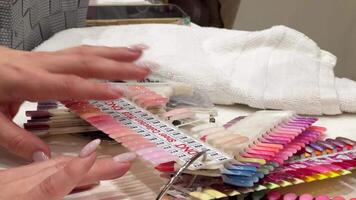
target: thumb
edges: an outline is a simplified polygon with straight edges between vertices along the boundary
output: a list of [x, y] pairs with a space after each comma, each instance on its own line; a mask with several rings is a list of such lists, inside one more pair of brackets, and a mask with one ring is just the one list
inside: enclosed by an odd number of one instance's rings
[[50, 152], [49, 148], [41, 139], [27, 131], [21, 128], [11, 121], [2, 113], [0, 113], [0, 145], [4, 147], [10, 151], [20, 156], [29, 160], [45, 160], [50, 156]]
[[28, 195], [30, 198], [28, 199], [48, 199], [52, 200], [61, 199], [66, 195], [72, 191], [88, 172], [94, 164], [96, 159], [96, 155], [95, 151], [100, 143], [99, 138], [89, 143], [83, 148], [78, 157], [72, 160], [63, 168], [54, 174], [45, 179], [45, 180], [31, 190]]

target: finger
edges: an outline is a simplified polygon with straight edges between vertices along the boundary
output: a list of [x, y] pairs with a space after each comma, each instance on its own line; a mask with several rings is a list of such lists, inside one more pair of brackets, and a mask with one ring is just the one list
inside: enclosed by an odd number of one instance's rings
[[30, 199], [61, 199], [67, 194], [75, 188], [75, 187], [90, 169], [94, 163], [97, 155], [93, 153], [87, 157], [83, 158], [78, 157], [69, 162], [63, 169], [55, 173], [47, 178], [42, 182], [38, 185], [29, 191]]
[[[43, 162], [35, 162], [30, 164], [12, 168], [5, 170], [0, 171], [0, 184], [6, 184], [6, 183], [15, 181], [27, 178], [39, 173], [45, 177], [47, 177], [58, 171], [58, 169], [62, 169], [65, 165], [67, 163], [75, 157], [64, 156], [60, 156]], [[51, 169], [52, 170], [47, 170], [47, 169]]]
[[[82, 186], [91, 184], [99, 181], [104, 180], [114, 179], [120, 177], [126, 173], [129, 169], [131, 165], [130, 162], [135, 158], [135, 154], [131, 153], [124, 153], [126, 154], [121, 154], [115, 157], [115, 159], [109, 158], [98, 159], [90, 170], [84, 178], [83, 178], [78, 186]], [[76, 157], [70, 156], [62, 156], [43, 162], [38, 162], [23, 166], [8, 169], [0, 172], [0, 184], [4, 184], [8, 182], [14, 181], [32, 176], [35, 174], [40, 173], [42, 180], [47, 177], [55, 173], [63, 168], [70, 161]], [[122, 157], [126, 159], [116, 159]], [[41, 179], [39, 175], [37, 179]]]
[[84, 190], [88, 190], [96, 186], [100, 185], [100, 182], [96, 182], [94, 183], [90, 183], [92, 184], [78, 186], [74, 188], [71, 192], [71, 193], [75, 192], [79, 192]]
[[103, 180], [109, 180], [118, 178], [124, 175], [129, 170], [131, 166], [131, 162], [116, 162], [112, 159], [102, 159], [97, 161], [87, 174], [80, 182], [77, 186], [82, 186], [87, 185]]
[[21, 92], [15, 92], [11, 95], [10, 95], [13, 99], [34, 101], [50, 99], [63, 100], [73, 99], [78, 100], [87, 100], [89, 99], [104, 100], [120, 98], [124, 92], [118, 88], [112, 87], [108, 84], [99, 83], [85, 79], [72, 75], [60, 75], [50, 74], [40, 74], [35, 78], [30, 81], [23, 82], [19, 87]]
[[157, 68], [157, 64], [143, 65], [140, 63], [136, 64], [129, 62], [121, 62], [97, 56], [66, 55], [46, 55], [44, 60], [36, 65], [43, 69], [44, 69], [52, 73], [71, 74], [79, 76], [85, 78], [91, 78], [113, 80], [142, 80], [150, 73], [152, 68]]
[[[29, 165], [12, 168], [0, 172], [0, 176], [1, 178], [0, 183], [12, 182], [18, 179], [22, 180], [29, 177], [34, 177], [35, 174], [35, 180], [30, 181], [35, 185], [41, 182], [46, 178], [61, 170], [71, 161], [77, 157], [70, 156], [60, 156], [53, 159], [41, 162], [37, 162], [29, 164]], [[90, 151], [94, 151], [99, 144], [101, 140], [97, 139], [92, 141], [83, 147], [80, 154]]]
[[12, 120], [15, 115], [16, 115], [18, 111], [20, 106], [23, 103], [17, 102], [14, 102], [10, 103], [5, 103], [4, 105], [0, 105], [0, 112], [2, 112], [8, 119]]
[[48, 146], [40, 139], [36, 136], [30, 133], [19, 127], [11, 121], [4, 115], [0, 112], [0, 145], [4, 147], [13, 153], [19, 156], [29, 160], [34, 160], [45, 159], [50, 157], [50, 150]]
[[95, 46], [83, 45], [77, 47], [66, 49], [59, 51], [58, 52], [58, 53], [67, 54], [71, 54], [71, 55], [75, 54], [83, 56], [97, 56], [115, 60], [125, 62], [132, 62], [136, 60], [142, 55], [143, 51], [144, 50], [148, 48], [148, 46], [142, 45], [137, 45], [131, 46], [127, 48], [123, 47], [115, 47]]
[[75, 188], [75, 187], [82, 179], [88, 172], [94, 164], [96, 159], [96, 155], [95, 150], [99, 144], [97, 140], [94, 140], [83, 148], [78, 157], [74, 159], [67, 163], [65, 167], [47, 178], [29, 192], [30, 199], [61, 199], [67, 194]]

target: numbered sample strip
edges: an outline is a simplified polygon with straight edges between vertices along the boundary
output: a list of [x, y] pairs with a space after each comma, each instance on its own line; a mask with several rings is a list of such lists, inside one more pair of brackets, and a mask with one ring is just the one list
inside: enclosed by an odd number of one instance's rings
[[175, 161], [181, 165], [186, 162], [197, 153], [203, 150], [208, 149], [205, 160], [197, 160], [189, 169], [193, 170], [198, 169], [203, 169], [218, 168], [224, 163], [232, 159], [232, 157], [219, 151], [212, 147], [186, 134], [177, 128], [162, 121], [147, 111], [139, 107], [125, 98], [112, 101], [69, 102], [63, 102], [65, 105], [91, 124], [125, 146], [156, 166], [160, 164]]

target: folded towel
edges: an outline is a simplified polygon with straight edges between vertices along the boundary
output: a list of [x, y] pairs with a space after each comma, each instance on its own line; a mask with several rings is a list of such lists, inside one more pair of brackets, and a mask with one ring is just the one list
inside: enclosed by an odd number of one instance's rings
[[185, 82], [189, 83], [208, 94], [215, 104], [232, 104], [237, 103], [246, 104], [252, 107], [264, 109], [278, 109], [293, 110], [301, 114], [312, 114], [316, 115], [327, 114], [339, 114], [343, 111], [348, 112], [356, 112], [356, 83], [352, 80], [335, 78], [333, 70], [336, 63], [336, 57], [330, 53], [322, 50], [310, 39], [302, 33], [284, 26], [276, 26], [266, 30], [251, 32], [213, 28], [191, 27], [163, 24], [145, 24], [141, 25], [132, 25], [84, 28], [67, 30], [59, 33], [38, 47], [36, 51], [52, 51], [83, 44], [114, 46], [125, 46], [138, 43], [148, 44], [150, 48], [141, 59], [156, 61], [161, 67], [156, 73], [161, 79]]

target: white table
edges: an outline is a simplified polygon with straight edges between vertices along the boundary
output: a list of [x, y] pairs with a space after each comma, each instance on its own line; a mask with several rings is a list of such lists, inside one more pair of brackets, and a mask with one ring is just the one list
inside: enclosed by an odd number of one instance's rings
[[[143, 186], [146, 184], [143, 179], [139, 181], [140, 187], [144, 187], [142, 191], [143, 196], [128, 197], [129, 192], [119, 188], [125, 187], [128, 181], [127, 177], [113, 181], [104, 181], [97, 187], [91, 190], [69, 195], [66, 199], [84, 199], [89, 200], [94, 199], [127, 199], [153, 199], [162, 182], [159, 178], [154, 178], [147, 182], [147, 187]], [[356, 174], [352, 174], [347, 176], [295, 186], [281, 189], [285, 192], [293, 192], [301, 194], [306, 193], [310, 193], [315, 195], [320, 194], [327, 194], [331, 196], [340, 195], [349, 198], [356, 197]], [[321, 117], [317, 124], [328, 128], [327, 135], [328, 137], [344, 136], [356, 140], [356, 115], [352, 114], [342, 114], [344, 115]], [[45, 138], [54, 153], [76, 154], [89, 140], [84, 138], [70, 135], [58, 136]], [[246, 115], [257, 110], [241, 105], [234, 106], [218, 106], [219, 115], [217, 119], [217, 123], [222, 124], [237, 116]], [[3, 150], [0, 150], [0, 166], [4, 167], [8, 166], [12, 166], [25, 163], [23, 161], [7, 153]], [[98, 151], [99, 155], [114, 155], [126, 151], [118, 145], [108, 144], [104, 143]], [[139, 171], [145, 171], [145, 174], [152, 173], [152, 177], [158, 176], [154, 172], [141, 161], [137, 161], [127, 176], [131, 176]], [[31, 103], [25, 103], [21, 108], [19, 113], [15, 118], [15, 123], [22, 124], [26, 119], [23, 112], [26, 110], [35, 110], [35, 104]], [[152, 182], [154, 186], [151, 186]]]

